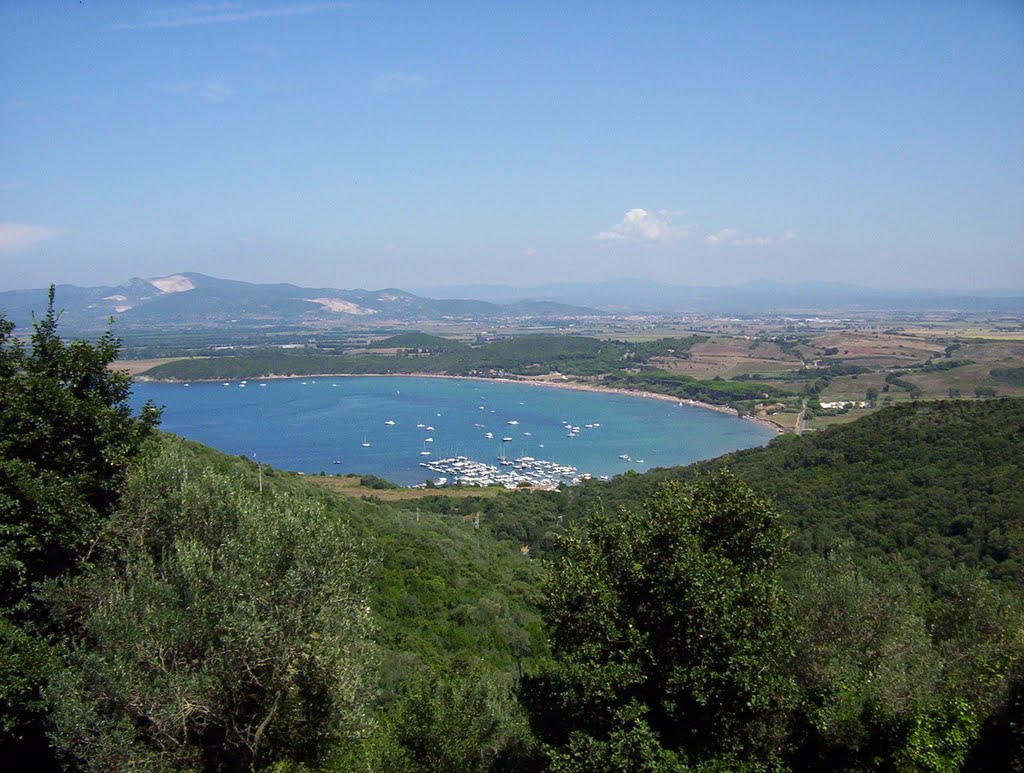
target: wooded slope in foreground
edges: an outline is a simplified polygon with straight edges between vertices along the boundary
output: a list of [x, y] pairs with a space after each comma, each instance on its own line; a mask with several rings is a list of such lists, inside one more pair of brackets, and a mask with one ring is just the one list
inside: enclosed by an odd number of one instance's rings
[[878, 770], [1021, 769], [1022, 612], [1019, 472], [1022, 401], [910, 405], [813, 437], [774, 440], [770, 447], [691, 467], [627, 476], [560, 494], [511, 493], [485, 500], [432, 498], [400, 508], [348, 499], [302, 479], [154, 432], [155, 411], [134, 418], [126, 408], [127, 379], [106, 369], [118, 342], [65, 344], [50, 313], [23, 349], [0, 319], [0, 741], [6, 754], [30, 755], [38, 768], [433, 770]]

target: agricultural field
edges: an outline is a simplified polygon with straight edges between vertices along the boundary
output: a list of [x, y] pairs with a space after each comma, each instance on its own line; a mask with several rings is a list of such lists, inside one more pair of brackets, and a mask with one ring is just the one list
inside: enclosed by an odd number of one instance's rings
[[657, 358], [653, 363], [671, 372], [684, 374], [700, 379], [716, 377], [729, 378], [742, 374], [769, 374], [800, 370], [804, 366], [799, 356], [785, 351], [775, 343], [744, 337], [713, 336], [708, 342], [696, 344], [688, 350], [689, 358]]
[[830, 356], [847, 364], [869, 367], [895, 367], [906, 366], [944, 353], [945, 345], [935, 340], [881, 332], [842, 331], [815, 337], [813, 341], [819, 354], [833, 350], [838, 350]]

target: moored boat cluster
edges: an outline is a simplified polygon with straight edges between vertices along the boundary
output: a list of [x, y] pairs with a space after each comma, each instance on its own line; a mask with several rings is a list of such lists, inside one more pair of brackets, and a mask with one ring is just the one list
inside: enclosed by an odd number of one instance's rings
[[420, 466], [441, 474], [437, 484], [488, 486], [502, 485], [511, 490], [525, 484], [536, 487], [554, 489], [563, 484], [575, 485], [591, 477], [589, 473], [580, 473], [575, 467], [526, 456], [512, 460], [498, 459], [502, 468], [460, 456], [422, 462]]

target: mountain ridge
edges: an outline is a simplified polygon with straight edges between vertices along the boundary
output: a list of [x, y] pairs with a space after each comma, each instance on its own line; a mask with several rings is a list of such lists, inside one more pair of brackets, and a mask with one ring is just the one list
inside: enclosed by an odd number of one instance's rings
[[[391, 287], [378, 290], [303, 287], [289, 283], [261, 284], [213, 277], [195, 272], [183, 272], [162, 277], [146, 278], [135, 277], [118, 286], [81, 287], [61, 284], [55, 288], [57, 308], [62, 311], [62, 325], [73, 330], [102, 329], [113, 316], [124, 330], [143, 325], [218, 327], [223, 325], [258, 327], [295, 325], [306, 326], [340, 326], [369, 319], [407, 323], [419, 320], [455, 318], [483, 321], [512, 317], [554, 318], [604, 316], [605, 311], [549, 301], [517, 301], [507, 305], [472, 299], [433, 299]], [[47, 289], [0, 291], [0, 309], [19, 327], [26, 326], [45, 309]]]

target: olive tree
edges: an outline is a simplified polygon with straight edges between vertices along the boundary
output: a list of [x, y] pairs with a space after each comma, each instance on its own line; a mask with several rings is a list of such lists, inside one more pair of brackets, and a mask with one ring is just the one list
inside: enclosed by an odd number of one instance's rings
[[208, 469], [178, 438], [164, 438], [129, 477], [122, 505], [102, 546], [108, 550], [96, 566], [58, 594], [69, 618], [81, 620], [81, 644], [49, 691], [53, 703], [54, 741], [65, 757], [90, 770], [156, 767], [248, 768], [286, 759], [315, 765], [330, 745], [361, 732], [372, 696], [371, 617], [364, 588], [365, 558], [336, 513], [326, 512], [316, 500], [272, 491], [261, 494], [228, 475]]

